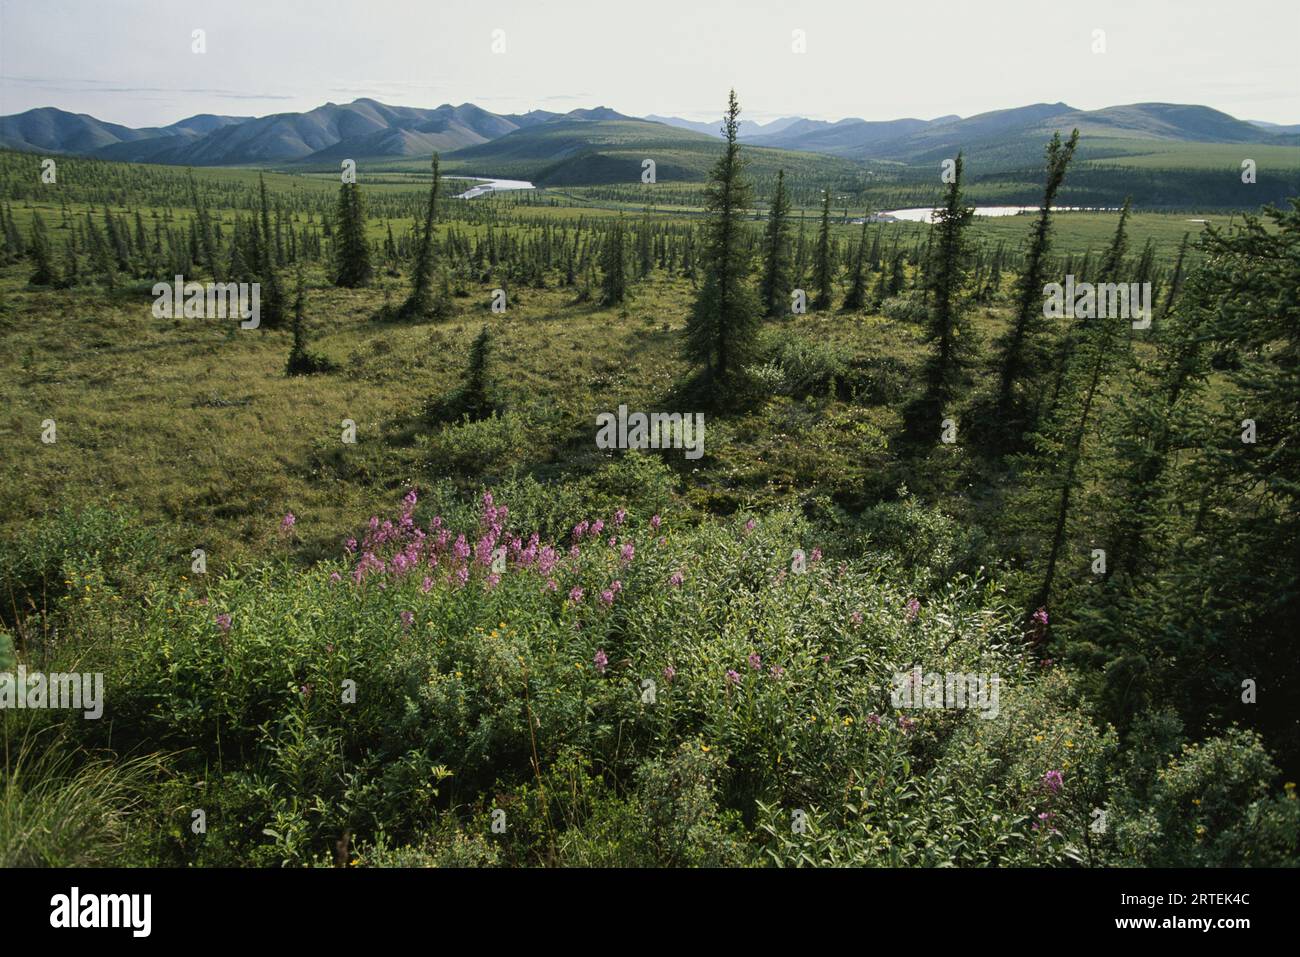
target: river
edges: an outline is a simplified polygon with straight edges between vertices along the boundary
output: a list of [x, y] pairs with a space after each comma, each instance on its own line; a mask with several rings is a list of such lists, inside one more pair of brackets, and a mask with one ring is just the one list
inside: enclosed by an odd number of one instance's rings
[[[938, 210], [931, 208], [910, 208], [884, 212], [876, 215], [883, 217], [891, 217], [896, 220], [914, 222], [929, 222]], [[1017, 215], [1021, 213], [1037, 213], [1041, 207], [1033, 206], [976, 206], [973, 215], [980, 216], [996, 217]], [[1053, 207], [1053, 212], [1072, 212], [1077, 211], [1100, 212], [1114, 212], [1118, 210], [1110, 208], [1073, 207]]]
[[531, 189], [535, 188], [531, 182], [502, 179], [489, 179], [472, 176], [462, 178], [480, 180], [478, 184], [455, 197], [461, 199], [470, 199], [493, 192], [500, 191]]

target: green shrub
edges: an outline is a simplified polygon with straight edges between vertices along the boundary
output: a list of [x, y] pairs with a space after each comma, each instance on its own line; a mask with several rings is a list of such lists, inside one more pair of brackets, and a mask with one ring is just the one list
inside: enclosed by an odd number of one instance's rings
[[[1123, 767], [1111, 728], [1094, 726], [1075, 678], [1026, 654], [1015, 612], [987, 579], [937, 575], [962, 554], [955, 528], [910, 501], [877, 516], [909, 564], [821, 558], [822, 550], [852, 554], [851, 523], [814, 525], [800, 515], [779, 512], [692, 524], [670, 511], [656, 529], [644, 511], [604, 514], [602, 528], [566, 529], [550, 547], [531, 537], [531, 518], [548, 513], [540, 500], [508, 513], [487, 494], [474, 510], [409, 498], [397, 517], [370, 522], [350, 560], [298, 571], [284, 564], [239, 570], [201, 583], [158, 581], [112, 639], [82, 648], [81, 669], [105, 671], [110, 688], [104, 719], [77, 729], [86, 744], [152, 753], [173, 752], [174, 779], [161, 782], [156, 813], [169, 823], [145, 826], [141, 840], [166, 863], [317, 866], [334, 862], [342, 845], [357, 864], [724, 866], [751, 864], [987, 866], [1130, 862], [1268, 863], [1294, 861], [1294, 790], [1269, 797], [1273, 769], [1257, 739], [1234, 733], [1169, 762], [1161, 754]], [[969, 709], [898, 709], [890, 696], [894, 681], [917, 663], [927, 672], [999, 675], [1000, 710], [986, 718]], [[181, 808], [206, 808], [208, 833], [190, 836]], [[628, 456], [618, 468], [660, 475], [654, 459]], [[82, 614], [95, 615], [112, 600], [93, 591]], [[1091, 827], [1098, 809], [1109, 815], [1110, 831], [1099, 836]], [[506, 545], [505, 570], [492, 570], [497, 541]], [[1186, 809], [1202, 800], [1206, 835]], [[491, 831], [492, 811], [506, 811], [506, 832]], [[791, 830], [793, 812], [803, 811], [806, 828]]]

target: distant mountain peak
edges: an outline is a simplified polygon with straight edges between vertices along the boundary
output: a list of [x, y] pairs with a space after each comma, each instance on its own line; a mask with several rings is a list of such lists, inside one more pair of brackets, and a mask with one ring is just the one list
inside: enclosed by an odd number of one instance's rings
[[[560, 113], [536, 109], [520, 114], [496, 114], [470, 102], [427, 108], [388, 105], [372, 97], [359, 97], [347, 105], [327, 102], [310, 110], [251, 117], [198, 114], [166, 126], [135, 129], [47, 106], [0, 118], [0, 147], [40, 153], [88, 155], [119, 161], [215, 166], [322, 163], [343, 158], [405, 157], [470, 149], [509, 137], [514, 151], [522, 132], [557, 129], [564, 137], [518, 145], [531, 162], [546, 159], [537, 150], [564, 148], [550, 159], [604, 149], [629, 139], [674, 144], [700, 136], [716, 140], [721, 134], [722, 120], [698, 121], [652, 114], [641, 121], [603, 105]], [[1145, 102], [1084, 111], [1059, 100], [991, 111], [964, 118], [951, 114], [928, 120], [905, 118], [882, 121], [848, 117], [832, 121], [789, 115], [764, 123], [742, 119], [738, 133], [747, 146], [794, 150], [853, 161], [930, 162], [960, 149], [1004, 162], [1037, 163], [1046, 136], [1076, 127], [1086, 136], [1119, 140], [1231, 143], [1294, 143], [1300, 127], [1246, 122], [1204, 105]]]
[[595, 108], [573, 110], [563, 115], [567, 118], [596, 121], [607, 120], [625, 120], [630, 118], [608, 107], [600, 106]]

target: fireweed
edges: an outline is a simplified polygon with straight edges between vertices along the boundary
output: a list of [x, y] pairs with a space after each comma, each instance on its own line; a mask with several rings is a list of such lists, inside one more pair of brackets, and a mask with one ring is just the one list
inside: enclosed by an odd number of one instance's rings
[[[371, 517], [362, 540], [348, 539], [344, 546], [353, 558], [349, 575], [356, 586], [375, 578], [385, 582], [416, 574], [422, 582], [422, 591], [428, 592], [437, 580], [453, 588], [464, 588], [476, 581], [487, 590], [496, 587], [505, 575], [535, 575], [543, 592], [558, 592], [561, 578], [577, 576], [584, 550], [603, 545], [613, 551], [621, 567], [633, 564], [638, 551], [630, 535], [601, 542], [600, 535], [606, 526], [604, 520], [582, 521], [571, 533], [573, 544], [567, 551], [557, 544], [542, 542], [539, 533], [515, 534], [508, 526], [509, 506], [496, 504], [491, 491], [483, 493], [478, 527], [470, 534], [452, 532], [441, 516], [435, 516], [424, 529], [417, 525], [413, 516], [419, 498], [413, 489], [404, 498], [396, 521]], [[615, 579], [597, 592], [599, 605], [612, 606], [623, 586]], [[581, 604], [587, 591], [575, 584], [565, 592], [570, 603]], [[621, 509], [612, 519], [613, 526], [622, 527], [627, 513]]]
[[[434, 802], [430, 783], [451, 772], [466, 803], [530, 794], [539, 770], [550, 794], [576, 769], [584, 775], [612, 767], [624, 780], [681, 770], [680, 761], [709, 761], [719, 775], [706, 791], [714, 815], [755, 813], [754, 826], [727, 830], [752, 853], [792, 864], [810, 852], [807, 843], [790, 844], [790, 808], [818, 807], [813, 823], [829, 843], [814, 860], [903, 865], [1065, 863], [1092, 821], [1068, 797], [1098, 790], [1098, 806], [1110, 806], [1108, 758], [1116, 737], [1073, 708], [1072, 675], [1038, 668], [1017, 611], [990, 609], [988, 582], [959, 577], [940, 593], [922, 593], [920, 614], [908, 616], [915, 583], [852, 560], [841, 570], [839, 542], [820, 542], [830, 558], [789, 573], [791, 548], [814, 548], [814, 530], [796, 513], [769, 513], [747, 533], [744, 516], [683, 527], [609, 509], [548, 542], [487, 494], [465, 520], [436, 518], [411, 493], [387, 522], [381, 513], [357, 532], [346, 566], [205, 581], [212, 602], [156, 601], [139, 628], [96, 650], [93, 670], [115, 674], [114, 727], [144, 741], [159, 731], [196, 749], [181, 761], [196, 782], [237, 739], [250, 758], [218, 785], [233, 795], [252, 772], [276, 791], [329, 810], [325, 817], [264, 805], [248, 830], [202, 843], [203, 862], [308, 863], [347, 829], [372, 848], [378, 826], [414, 847], [434, 825], [483, 830]], [[995, 719], [935, 708], [899, 713], [888, 700], [893, 663], [922, 660], [939, 672], [998, 673], [1007, 702]], [[658, 851], [630, 836], [618, 852], [635, 863], [663, 862]], [[1059, 835], [1028, 840], [1029, 822], [1046, 811]], [[78, 734], [107, 742], [108, 727], [75, 714]], [[610, 793], [611, 809], [636, 816], [646, 807]], [[329, 770], [303, 781], [300, 753]], [[263, 828], [307, 836], [298, 844], [266, 839]], [[545, 850], [536, 842], [519, 850], [519, 861], [539, 861]], [[937, 797], [918, 818], [917, 787]], [[157, 712], [159, 699], [205, 703]], [[565, 851], [564, 863], [592, 863], [585, 854]], [[620, 560], [626, 543], [636, 544], [631, 562]], [[177, 598], [198, 598], [187, 582]], [[1106, 862], [1127, 859], [1106, 848]], [[585, 839], [577, 826], [564, 839]]]

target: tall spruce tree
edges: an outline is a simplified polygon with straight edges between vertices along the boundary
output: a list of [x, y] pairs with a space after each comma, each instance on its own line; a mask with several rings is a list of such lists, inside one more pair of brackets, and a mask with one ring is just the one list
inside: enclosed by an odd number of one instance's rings
[[716, 399], [730, 392], [755, 352], [754, 334], [760, 318], [758, 297], [749, 284], [750, 258], [743, 220], [751, 201], [751, 188], [744, 175], [745, 166], [738, 141], [739, 104], [732, 89], [723, 126], [724, 150], [712, 169], [705, 193], [707, 217], [701, 260], [703, 280], [686, 325], [685, 353], [689, 359], [704, 366], [708, 390]]
[[328, 370], [333, 364], [310, 352], [306, 342], [305, 296], [303, 272], [300, 264], [297, 270], [294, 312], [292, 319], [292, 346], [286, 365], [286, 376], [307, 375]]
[[[1129, 343], [1129, 319], [1117, 317], [1097, 317], [1084, 327], [1067, 371], [1063, 397], [1037, 436], [1033, 472], [1039, 477], [1051, 503], [1049, 539], [1038, 585], [1026, 611], [1026, 623], [1036, 609], [1048, 606], [1052, 598], [1059, 564], [1065, 550], [1071, 509], [1084, 481], [1083, 466], [1086, 442], [1095, 425], [1095, 416], [1103, 384], [1118, 363], [1123, 347]], [[1102, 268], [1122, 269], [1127, 215], [1122, 215], [1110, 248], [1116, 254], [1108, 257]], [[1116, 272], [1101, 272], [1103, 282], [1119, 282], [1124, 278]]]
[[440, 155], [436, 152], [432, 155], [430, 192], [425, 210], [424, 226], [420, 232], [413, 266], [411, 292], [399, 311], [399, 315], [404, 318], [432, 317], [445, 318], [453, 312], [448, 281], [444, 265], [439, 261], [435, 231], [438, 198], [441, 190]]
[[31, 240], [28, 251], [35, 270], [28, 279], [31, 284], [43, 286], [54, 284], [57, 277], [52, 261], [52, 252], [43, 221], [38, 212], [34, 213], [31, 234]]
[[488, 325], [484, 323], [471, 346], [469, 362], [460, 396], [459, 408], [462, 413], [475, 420], [489, 416], [495, 408], [491, 399], [491, 388], [488, 369], [491, 346], [491, 332]]
[[784, 170], [778, 170], [778, 179], [769, 214], [764, 237], [764, 253], [763, 276], [760, 291], [764, 314], [769, 317], [774, 317], [788, 311], [791, 286], [791, 260], [789, 215], [790, 201], [785, 185]]
[[998, 343], [999, 380], [996, 417], [1004, 441], [1014, 443], [1023, 430], [1033, 427], [1035, 423], [1028, 421], [1018, 392], [1024, 383], [1035, 381], [1041, 373], [1046, 362], [1047, 344], [1044, 340], [1047, 327], [1043, 312], [1043, 287], [1050, 265], [1052, 208], [1078, 143], [1079, 134], [1076, 128], [1064, 144], [1057, 132], [1046, 148], [1047, 180], [1039, 216], [1032, 233], [1017, 291], [1016, 311], [1009, 330]]
[[[1060, 400], [1065, 378], [1070, 368], [1076, 348], [1083, 337], [1089, 324], [1096, 321], [1079, 315], [1061, 337], [1058, 344], [1056, 360], [1056, 371], [1046, 409], [1051, 412]], [[1128, 197], [1121, 209], [1117, 228], [1098, 268], [1101, 277], [1115, 277], [1120, 275], [1128, 247], [1127, 231], [1126, 227], [1131, 208], [1131, 197]], [[1070, 267], [1067, 262], [1066, 275], [1070, 274]], [[1084, 267], [1089, 269], [1086, 256]], [[1077, 276], [1076, 281], [1083, 281], [1081, 276]], [[1110, 278], [1102, 281], [1115, 281]]]
[[284, 323], [284, 297], [277, 271], [277, 262], [275, 248], [275, 236], [272, 232], [266, 188], [263, 175], [259, 173], [259, 187], [261, 222], [261, 241], [259, 245], [260, 260], [259, 267], [261, 288], [260, 295], [261, 324], [268, 328], [276, 328]]
[[201, 200], [192, 168], [188, 172], [188, 185], [195, 216], [191, 223], [193, 230], [192, 235], [196, 248], [193, 253], [201, 253], [203, 261], [212, 274], [214, 281], [221, 281], [220, 266], [218, 262], [219, 252], [210, 217], [206, 204]]
[[1152, 355], [1135, 355], [1124, 391], [1127, 399], [1114, 410], [1108, 435], [1115, 464], [1106, 490], [1110, 527], [1107, 537], [1107, 566], [1102, 578], [1107, 581], [1122, 581], [1147, 569], [1157, 527], [1175, 511], [1164, 480], [1173, 465], [1173, 458], [1180, 450], [1196, 448], [1207, 430], [1203, 400], [1206, 381], [1210, 373], [1210, 334], [1214, 291], [1205, 272], [1192, 277], [1192, 294], [1179, 309], [1166, 315], [1152, 330]]
[[860, 239], [855, 252], [849, 290], [842, 305], [843, 311], [850, 312], [862, 309], [866, 301], [867, 265], [869, 257], [867, 239], [868, 225], [871, 215], [868, 209], [864, 214], [863, 225]]
[[813, 279], [816, 289], [816, 293], [813, 303], [814, 310], [819, 311], [830, 309], [832, 305], [834, 269], [832, 244], [830, 232], [830, 213], [831, 191], [827, 188], [823, 193], [823, 205], [813, 268]]
[[925, 375], [924, 421], [920, 423], [923, 431], [938, 430], [940, 413], [944, 413], [959, 391], [963, 374], [963, 355], [966, 344], [966, 298], [971, 256], [965, 233], [974, 211], [964, 204], [961, 190], [964, 165], [963, 155], [959, 152], [955, 160], [953, 181], [949, 184], [944, 205], [937, 213], [930, 234], [933, 240], [925, 265], [924, 283], [928, 300], [926, 335], [934, 350], [927, 363]]
[[86, 233], [90, 248], [90, 256], [93, 270], [109, 289], [115, 289], [117, 285], [117, 275], [111, 252], [105, 239], [94, 222], [91, 211], [87, 211], [86, 218]]
[[365, 235], [365, 217], [360, 189], [358, 183], [341, 183], [335, 218], [334, 257], [334, 283], [340, 287], [353, 288], [364, 286], [371, 280], [373, 274], [369, 244]]
[[606, 233], [601, 247], [601, 304], [607, 306], [620, 304], [624, 302], [626, 295], [626, 233], [621, 213]]

